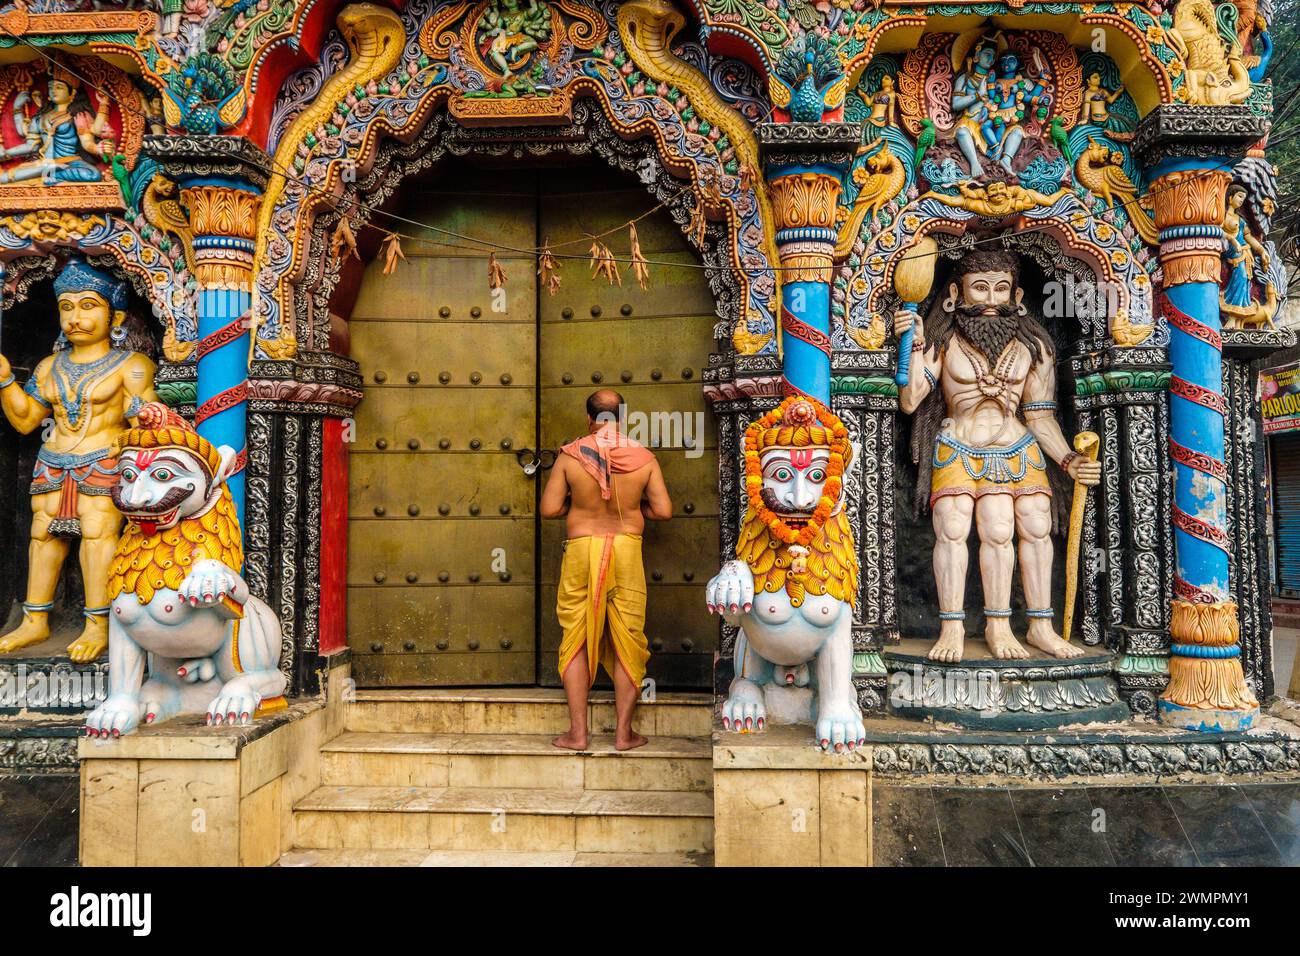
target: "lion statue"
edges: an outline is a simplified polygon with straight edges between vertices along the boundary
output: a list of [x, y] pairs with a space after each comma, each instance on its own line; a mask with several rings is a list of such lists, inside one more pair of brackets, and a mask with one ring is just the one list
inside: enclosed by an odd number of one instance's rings
[[237, 466], [233, 449], [213, 446], [178, 415], [159, 404], [146, 404], [139, 413], [139, 427], [124, 432], [117, 441], [118, 481], [110, 494], [128, 523], [115, 552], [109, 579], [109, 696], [85, 718], [88, 736], [113, 737], [132, 732], [141, 723], [157, 723], [181, 713], [206, 712], [208, 724], [247, 723], [256, 715], [284, 707], [285, 676], [279, 669], [281, 638], [280, 624], [268, 606], [252, 595], [238, 571], [243, 562], [241, 534], [235, 505], [225, 481]]
[[743, 732], [762, 730], [770, 715], [776, 722], [803, 722], [815, 715], [816, 737], [822, 749], [844, 752], [865, 743], [865, 730], [852, 681], [852, 614], [856, 596], [858, 567], [852, 530], [843, 506], [843, 474], [853, 454], [843, 422], [821, 404], [798, 394], [748, 426], [744, 440], [747, 507], [735, 555], [706, 586], [707, 608], [741, 629], [734, 651], [735, 675], [720, 713], [725, 729]]

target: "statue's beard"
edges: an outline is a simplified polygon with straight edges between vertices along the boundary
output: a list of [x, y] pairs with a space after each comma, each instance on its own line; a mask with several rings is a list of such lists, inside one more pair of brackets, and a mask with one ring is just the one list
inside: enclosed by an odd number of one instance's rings
[[[958, 306], [955, 311], [956, 325], [961, 335], [982, 352], [990, 362], [996, 362], [1012, 339], [1016, 337], [1020, 324], [1017, 307], [1011, 304], [997, 306]], [[988, 314], [990, 309], [996, 314]]]

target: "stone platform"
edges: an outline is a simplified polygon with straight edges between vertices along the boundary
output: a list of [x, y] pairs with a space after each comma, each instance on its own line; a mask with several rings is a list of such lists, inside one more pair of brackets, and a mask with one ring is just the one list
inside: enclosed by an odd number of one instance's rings
[[93, 708], [108, 695], [108, 652], [103, 653], [98, 660], [84, 664], [73, 664], [65, 649], [78, 635], [79, 629], [64, 628], [42, 642], [14, 653], [0, 656], [0, 714], [79, 714]]
[[981, 637], [967, 637], [965, 659], [953, 664], [928, 660], [931, 639], [908, 638], [880, 653], [888, 675], [887, 709], [891, 715], [914, 720], [933, 720], [979, 730], [1034, 732], [1075, 724], [1120, 722], [1130, 718], [1129, 708], [1121, 699], [1114, 675], [1115, 654], [1086, 646], [1083, 658], [1059, 659], [1028, 647], [1029, 659], [1005, 660], [994, 658]]

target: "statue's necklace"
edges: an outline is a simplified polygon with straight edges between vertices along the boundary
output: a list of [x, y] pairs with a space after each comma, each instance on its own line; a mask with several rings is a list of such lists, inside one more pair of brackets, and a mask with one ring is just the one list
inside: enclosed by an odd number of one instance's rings
[[104, 356], [89, 363], [74, 363], [65, 351], [56, 353], [52, 371], [61, 406], [70, 428], [75, 430], [80, 427], [83, 408], [90, 391], [103, 377], [126, 361], [132, 353], [122, 350], [113, 350]]
[[1005, 346], [996, 364], [991, 370], [986, 367], [978, 352], [969, 347], [963, 337], [958, 336], [958, 343], [961, 350], [971, 364], [977, 376], [977, 386], [982, 395], [992, 398], [999, 398], [1004, 392], [1013, 371], [1018, 352], [1013, 347], [1016, 343], [1015, 338]]

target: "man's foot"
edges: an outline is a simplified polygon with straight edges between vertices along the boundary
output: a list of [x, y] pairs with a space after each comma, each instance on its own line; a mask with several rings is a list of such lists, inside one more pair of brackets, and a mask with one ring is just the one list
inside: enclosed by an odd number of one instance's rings
[[12, 652], [41, 642], [49, 637], [48, 616], [45, 612], [36, 614], [25, 614], [22, 623], [12, 631], [0, 638], [0, 653]]
[[1029, 653], [1015, 638], [1010, 629], [1009, 623], [1006, 619], [1001, 618], [988, 621], [985, 633], [985, 641], [994, 657], [1000, 659], [1025, 659], [1029, 658]]
[[96, 660], [108, 646], [107, 625], [107, 618], [92, 617], [87, 619], [82, 634], [66, 648], [73, 663], [87, 663]]
[[1061, 658], [1076, 658], [1084, 656], [1086, 652], [1082, 647], [1073, 645], [1067, 642], [1054, 632], [1048, 622], [1043, 622], [1043, 626], [1037, 627], [1031, 624], [1026, 640], [1030, 645], [1054, 657]]
[[941, 621], [940, 639], [934, 644], [928, 653], [928, 658], [933, 661], [953, 663], [961, 661], [963, 655], [965, 634], [963, 621], [945, 621]]
[[617, 751], [625, 751], [635, 749], [644, 745], [648, 742], [648, 738], [631, 730], [627, 736], [616, 734], [615, 745]]
[[564, 734], [553, 739], [552, 744], [559, 748], [568, 749], [578, 751], [584, 751], [588, 748], [589, 735], [585, 733], [579, 735], [572, 730]]

